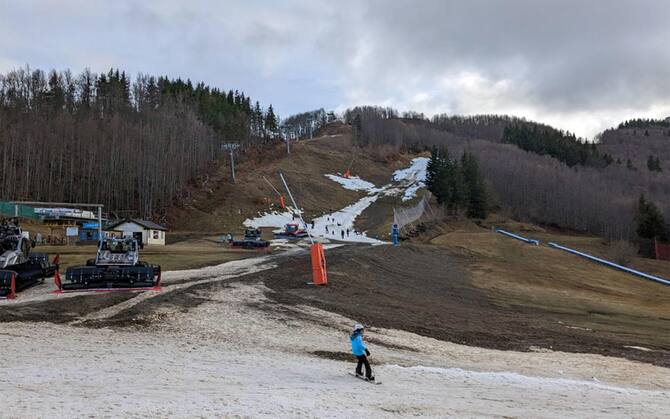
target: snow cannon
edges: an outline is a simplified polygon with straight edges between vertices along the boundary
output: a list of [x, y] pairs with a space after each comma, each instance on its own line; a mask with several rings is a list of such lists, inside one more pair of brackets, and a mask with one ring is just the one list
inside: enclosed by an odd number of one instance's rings
[[148, 290], [160, 290], [161, 267], [143, 262], [139, 260], [139, 247], [137, 241], [129, 236], [124, 238], [107, 238], [99, 242], [96, 258], [87, 261], [86, 266], [69, 267], [66, 272], [64, 281], [55, 281], [59, 287], [59, 292], [86, 291]]
[[310, 250], [311, 255], [312, 271], [312, 284], [317, 285], [327, 285], [328, 281], [327, 274], [325, 254], [323, 244], [319, 243], [313, 243]]

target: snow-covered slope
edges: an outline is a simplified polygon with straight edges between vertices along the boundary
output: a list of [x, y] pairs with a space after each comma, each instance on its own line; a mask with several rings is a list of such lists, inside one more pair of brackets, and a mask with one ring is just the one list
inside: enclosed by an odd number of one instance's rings
[[[3, 417], [180, 417], [238, 415], [256, 417], [377, 417], [400, 416], [442, 417], [663, 417], [667, 412], [670, 375], [664, 368], [601, 356], [547, 352], [521, 353], [466, 347], [389, 329], [370, 329], [367, 334], [373, 367], [383, 386], [371, 386], [348, 375], [355, 365], [349, 353], [348, 333], [354, 320], [311, 308], [269, 305], [262, 285], [243, 282], [254, 277], [242, 277], [242, 282], [201, 295], [207, 302], [186, 311], [177, 306], [166, 305], [157, 312], [161, 321], [143, 330], [91, 329], [79, 326], [44, 323], [3, 323], [0, 342], [4, 355], [0, 360], [0, 383], [3, 395]], [[136, 302], [146, 304], [148, 296]]]
[[[367, 208], [383, 195], [402, 195], [402, 200], [406, 201], [415, 197], [418, 190], [425, 186], [426, 170], [428, 159], [424, 157], [414, 158], [409, 167], [394, 172], [392, 178], [393, 182], [381, 187], [357, 177], [346, 178], [338, 175], [327, 174], [323, 175], [338, 183], [345, 189], [366, 192], [366, 196], [342, 209], [311, 220], [305, 220], [307, 228], [312, 236], [348, 242], [379, 244], [383, 242], [375, 238], [367, 237], [366, 232], [359, 232], [354, 229], [356, 218]], [[293, 213], [298, 213], [294, 208], [284, 212], [276, 212], [261, 214], [255, 218], [245, 220], [244, 225], [250, 227], [273, 227], [280, 228], [291, 222], [296, 222]]]

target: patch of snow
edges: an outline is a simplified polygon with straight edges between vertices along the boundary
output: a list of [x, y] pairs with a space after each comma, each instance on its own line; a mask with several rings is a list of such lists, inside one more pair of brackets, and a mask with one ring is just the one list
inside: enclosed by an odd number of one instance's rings
[[424, 157], [418, 157], [412, 160], [410, 167], [403, 169], [398, 170], [393, 173], [393, 180], [397, 182], [404, 181], [426, 181], [426, 176], [427, 166], [430, 158]]
[[[548, 377], [537, 377], [524, 375], [514, 372], [508, 372], [472, 371], [459, 368], [447, 368], [437, 367], [415, 366], [405, 367], [397, 365], [387, 365], [386, 368], [391, 369], [398, 369], [406, 371], [412, 371], [425, 376], [426, 373], [442, 376], [446, 379], [452, 381], [461, 381], [466, 380], [472, 382], [493, 383], [509, 386], [520, 385], [531, 386], [538, 389], [545, 387], [551, 387], [555, 390], [562, 388], [572, 390], [578, 387], [602, 390], [617, 393], [631, 395], [645, 393], [649, 393], [649, 390], [640, 390], [635, 388], [631, 388], [601, 384], [599, 380], [595, 377], [590, 378], [594, 381]], [[661, 392], [653, 392], [657, 394], [664, 394]]]
[[329, 174], [325, 174], [324, 176], [342, 185], [345, 189], [357, 191], [361, 190], [371, 192], [378, 190], [374, 184], [370, 182], [364, 180], [357, 176], [351, 176], [350, 178], [346, 178], [342, 176]]
[[425, 157], [419, 157], [412, 160], [410, 167], [395, 171], [393, 175], [393, 180], [400, 183], [406, 187], [401, 201], [408, 201], [415, 197], [419, 189], [425, 187], [425, 182], [427, 174], [427, 167], [429, 159]]
[[[318, 350], [347, 355], [350, 348], [348, 333], [355, 320], [307, 306], [285, 306], [268, 299], [269, 290], [250, 275], [255, 259], [219, 267], [216, 272], [194, 270], [191, 286], [214, 273], [224, 275], [207, 280], [220, 281], [223, 286], [191, 291], [204, 300], [185, 309], [168, 301], [159, 308], [160, 320], [145, 328], [90, 328], [65, 324], [13, 322], [0, 335], [0, 346], [12, 359], [0, 361], [4, 417], [262, 417], [525, 417], [667, 417], [669, 378], [665, 368], [614, 358], [585, 354], [541, 354], [500, 351], [458, 345], [391, 329], [369, 329], [373, 369], [384, 385], [375, 387], [350, 377], [355, 361], [340, 361], [314, 356]], [[103, 314], [111, 317], [128, 303], [122, 302]], [[222, 281], [237, 273], [247, 275], [232, 283]]]
[[367, 196], [355, 203], [346, 207], [339, 211], [319, 217], [314, 219], [314, 228], [308, 223], [309, 233], [318, 237], [326, 237], [341, 241], [362, 243], [379, 244], [383, 243], [382, 241], [369, 237], [363, 232], [358, 232], [354, 230], [354, 223], [357, 217], [368, 207], [379, 198], [379, 194]]
[[[285, 212], [280, 212], [274, 211], [270, 213], [265, 213], [258, 217], [251, 219], [244, 220], [244, 226], [253, 228], [270, 227], [283, 228], [286, 224], [293, 223], [299, 223], [299, 219], [293, 217], [295, 211], [289, 210]], [[279, 229], [274, 232], [280, 231]]]
[[[347, 242], [378, 244], [386, 243], [375, 238], [368, 237], [365, 232], [354, 232], [354, 225], [356, 218], [382, 195], [391, 196], [402, 194], [402, 201], [406, 201], [415, 197], [419, 189], [425, 187], [426, 170], [429, 159], [425, 157], [414, 158], [409, 167], [393, 172], [394, 183], [379, 187], [356, 176], [348, 178], [339, 175], [325, 174], [326, 177], [339, 184], [345, 189], [357, 191], [365, 191], [369, 194], [358, 201], [338, 211], [310, 220], [305, 220], [307, 229], [314, 238], [325, 238]], [[283, 228], [286, 224], [299, 222], [293, 218], [293, 211], [275, 212], [262, 214], [258, 217], [244, 221], [244, 226], [257, 228], [268, 227]]]
[[638, 350], [646, 352], [651, 352], [654, 350], [645, 347], [639, 346], [633, 346], [625, 345], [624, 347], [626, 348]]
[[410, 200], [416, 196], [418, 190], [426, 185], [422, 182], [417, 182], [406, 189], [403, 195], [402, 200], [403, 202], [406, 201]]

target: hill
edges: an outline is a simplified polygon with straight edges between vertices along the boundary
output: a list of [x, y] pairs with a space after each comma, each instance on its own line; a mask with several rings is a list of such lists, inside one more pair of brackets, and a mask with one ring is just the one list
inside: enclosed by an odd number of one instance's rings
[[[408, 166], [415, 155], [406, 153], [360, 147], [352, 143], [351, 127], [333, 123], [312, 139], [291, 142], [291, 153], [287, 154], [283, 145], [279, 145], [271, 152], [265, 154], [269, 157], [249, 156], [236, 165], [236, 183], [232, 183], [230, 163], [228, 159], [219, 159], [219, 165], [198, 187], [191, 190], [188, 205], [171, 208], [168, 215], [171, 227], [182, 232], [242, 232], [244, 220], [279, 209], [278, 196], [263, 178], [267, 179], [284, 195], [287, 205], [289, 200], [278, 176], [279, 171], [284, 174], [298, 203], [305, 211], [306, 220], [339, 210], [365, 196], [366, 192], [347, 189], [323, 175], [343, 173], [349, 168], [352, 174], [376, 185], [383, 185], [389, 182], [394, 171]], [[386, 232], [390, 221], [388, 212], [382, 220], [377, 220], [361, 230], [374, 229], [383, 224]], [[401, 200], [387, 199], [383, 203], [396, 202], [400, 204]]]
[[[495, 202], [504, 212], [514, 218], [539, 224], [552, 225], [614, 239], [634, 239], [638, 199], [643, 194], [659, 206], [666, 218], [670, 218], [670, 192], [664, 173], [627, 168], [625, 164], [619, 164], [608, 154], [617, 153], [608, 141], [603, 140], [603, 146], [588, 144], [572, 135], [535, 123], [513, 118], [489, 116], [453, 119], [448, 124], [438, 118], [433, 121], [420, 118], [401, 118], [390, 109], [366, 107], [350, 110], [348, 116], [354, 128], [354, 138], [358, 144], [368, 144], [420, 151], [436, 145], [448, 148], [451, 155], [459, 158], [466, 149], [477, 156]], [[656, 146], [637, 144], [639, 152], [648, 157]]]

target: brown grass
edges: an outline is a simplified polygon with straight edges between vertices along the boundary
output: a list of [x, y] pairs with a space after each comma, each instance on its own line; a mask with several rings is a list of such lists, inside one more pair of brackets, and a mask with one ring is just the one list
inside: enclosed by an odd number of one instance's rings
[[[623, 330], [639, 337], [642, 344], [649, 341], [659, 342], [652, 335], [664, 334], [663, 342], [670, 346], [670, 333], [667, 322], [670, 311], [670, 288], [666, 286], [630, 275], [545, 246], [533, 246], [481, 229], [480, 231], [454, 232], [436, 237], [430, 242], [467, 257], [472, 262], [468, 269], [475, 285], [497, 297], [502, 304], [537, 307], [563, 313], [586, 315], [592, 322], [580, 322], [579, 327], [602, 328], [605, 321], [611, 330]], [[607, 243], [600, 238], [544, 233], [526, 234], [543, 242], [551, 241], [596, 255], [605, 256], [608, 251]], [[670, 272], [670, 262], [646, 261], [636, 258], [634, 264], [647, 268], [654, 266], [653, 273], [668, 277]]]
[[[191, 269], [218, 264], [255, 255], [254, 253], [232, 251], [215, 242], [214, 237], [210, 240], [190, 240], [164, 246], [146, 246], [140, 253], [140, 260], [160, 265], [163, 271]], [[83, 246], [37, 246], [34, 251], [49, 253], [51, 259], [60, 254], [60, 260], [61, 274], [68, 267], [73, 266], [84, 265], [88, 259], [94, 258], [96, 253], [96, 247], [91, 245]]]
[[[379, 185], [387, 184], [393, 171], [407, 166], [413, 156], [399, 154], [391, 150], [382, 150], [376, 153], [352, 145], [350, 127], [340, 127], [337, 134], [331, 134], [311, 140], [303, 140], [293, 144], [291, 154], [261, 163], [249, 159], [236, 166], [237, 184], [232, 184], [230, 180], [230, 168], [226, 159], [208, 181], [207, 186], [194, 193], [194, 203], [187, 208], [175, 208], [170, 212], [171, 228], [183, 232], [206, 232], [211, 235], [227, 232], [240, 233], [243, 229], [242, 222], [247, 218], [255, 216], [259, 213], [278, 209], [278, 197], [263, 179], [263, 175], [270, 180], [279, 191], [285, 193], [277, 172], [283, 172], [299, 205], [305, 209], [307, 219], [340, 209], [364, 196], [362, 192], [349, 191], [324, 176], [329, 173], [333, 174], [342, 173], [351, 165], [351, 173]], [[264, 204], [268, 199], [273, 205]], [[290, 200], [285, 196], [287, 205]]]

